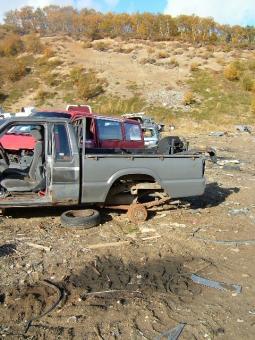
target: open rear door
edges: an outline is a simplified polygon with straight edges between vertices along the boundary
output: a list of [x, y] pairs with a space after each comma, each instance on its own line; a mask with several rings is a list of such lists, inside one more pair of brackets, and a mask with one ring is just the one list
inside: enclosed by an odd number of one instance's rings
[[74, 131], [70, 131], [73, 127], [64, 123], [56, 123], [53, 125], [52, 138], [52, 167], [51, 184], [52, 200], [53, 204], [70, 205], [79, 203], [80, 185], [80, 164], [78, 147], [74, 135]]

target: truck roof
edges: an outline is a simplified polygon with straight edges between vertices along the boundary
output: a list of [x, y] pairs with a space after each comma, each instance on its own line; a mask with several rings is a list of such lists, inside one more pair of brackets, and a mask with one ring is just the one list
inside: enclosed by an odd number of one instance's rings
[[[26, 117], [17, 117], [9, 118], [5, 119], [5, 121], [0, 127], [2, 128], [8, 124], [10, 122], [28, 123], [29, 122], [42, 123], [40, 124], [47, 123], [54, 123], [67, 122], [71, 124], [70, 119], [61, 117], [41, 117], [30, 116]], [[88, 112], [88, 115], [80, 115], [82, 116], [77, 115], [77, 118], [81, 119], [86, 118], [104, 119], [122, 122], [128, 122], [132, 124], [135, 124], [140, 125], [139, 122], [135, 121], [135, 120], [118, 117], [114, 117], [102, 116], [95, 114], [89, 114]]]
[[14, 122], [27, 123], [29, 122], [42, 123], [42, 124], [46, 122], [52, 123], [66, 122], [70, 122], [70, 120], [71, 119], [59, 117], [61, 118], [55, 117], [39, 117], [30, 116], [26, 117], [21, 117], [7, 118], [1, 126], [2, 127], [10, 122]]
[[139, 124], [139, 122], [135, 121], [135, 120], [122, 117], [117, 117], [109, 116], [99, 115], [95, 113], [90, 113], [86, 114], [86, 113], [79, 116], [79, 114], [76, 115], [78, 116], [74, 118], [80, 119], [85, 118], [103, 119], [104, 119], [116, 121], [123, 122], [128, 122], [132, 124]]

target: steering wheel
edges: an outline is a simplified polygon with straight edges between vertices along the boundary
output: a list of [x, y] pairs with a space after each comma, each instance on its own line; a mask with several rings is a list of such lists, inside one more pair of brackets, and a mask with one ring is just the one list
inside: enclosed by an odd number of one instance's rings
[[6, 152], [1, 143], [0, 141], [0, 155], [3, 160], [5, 164], [9, 166], [10, 163], [9, 160], [8, 156]]

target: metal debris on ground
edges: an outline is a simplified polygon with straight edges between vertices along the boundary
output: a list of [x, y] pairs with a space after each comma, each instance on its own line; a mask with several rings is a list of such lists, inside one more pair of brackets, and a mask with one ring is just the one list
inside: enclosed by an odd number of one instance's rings
[[255, 239], [243, 240], [216, 240], [204, 238], [198, 237], [193, 237], [196, 239], [201, 241], [213, 243], [218, 244], [227, 245], [225, 246], [232, 245], [255, 245]]
[[191, 280], [195, 283], [211, 288], [218, 289], [218, 290], [234, 292], [238, 294], [240, 294], [242, 290], [242, 288], [240, 285], [232, 284], [227, 284], [223, 282], [216, 281], [204, 278], [194, 274], [191, 275]]
[[239, 165], [235, 164], [228, 164], [223, 166], [223, 170], [230, 171], [242, 171], [242, 170]]
[[58, 307], [61, 301], [66, 297], [66, 293], [64, 289], [62, 289], [59, 287], [54, 283], [48, 280], [43, 280], [42, 283], [43, 284], [53, 289], [57, 292], [58, 296], [58, 298], [54, 304], [44, 312], [40, 315], [32, 318], [28, 321], [26, 327], [24, 331], [24, 333], [27, 333], [32, 324], [32, 322], [37, 320], [48, 314], [52, 311], [57, 307]]
[[183, 330], [186, 325], [187, 324], [181, 323], [175, 327], [163, 333], [159, 336], [155, 338], [155, 340], [159, 340], [165, 337], [168, 340], [177, 340], [181, 334]]
[[251, 134], [252, 130], [253, 129], [249, 126], [245, 125], [236, 125], [235, 128], [238, 132], [247, 132]]
[[239, 209], [233, 209], [229, 210], [228, 216], [229, 215], [230, 216], [245, 215], [246, 215], [251, 211], [247, 208], [243, 208]]
[[235, 159], [226, 159], [224, 160], [218, 160], [217, 163], [218, 165], [223, 166], [229, 164], [240, 164], [240, 161]]
[[226, 133], [222, 131], [214, 131], [216, 132], [211, 132], [210, 131], [209, 136], [217, 137], [221, 137], [225, 135]]

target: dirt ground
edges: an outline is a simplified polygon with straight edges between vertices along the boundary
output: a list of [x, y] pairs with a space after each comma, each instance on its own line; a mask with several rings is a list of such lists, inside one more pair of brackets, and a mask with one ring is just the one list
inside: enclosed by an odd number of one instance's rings
[[[202, 134], [188, 136], [192, 146], [204, 144], [216, 147], [219, 159], [238, 159], [240, 164], [227, 164], [222, 166], [207, 162], [206, 174], [208, 182], [205, 194], [201, 197], [183, 200], [181, 205], [151, 213], [149, 220], [138, 226], [128, 222], [125, 213], [102, 211], [102, 225], [88, 230], [73, 230], [60, 226], [61, 209], [27, 209], [11, 211], [0, 220], [0, 337], [8, 339], [153, 339], [181, 323], [186, 325], [179, 339], [255, 339], [255, 294], [254, 281], [255, 275], [254, 256], [255, 244], [217, 243], [201, 240], [253, 240], [255, 223], [255, 136], [247, 133], [231, 133], [222, 137], [215, 137]], [[241, 285], [242, 289], [240, 295], [230, 289], [223, 291], [205, 287], [193, 282], [191, 278], [192, 273], [228, 284]], [[60, 304], [46, 315], [31, 322], [27, 328], [28, 321], [45, 313], [62, 295]], [[35, 248], [33, 244], [44, 246], [44, 250]], [[53, 285], [60, 287], [60, 292]]]

